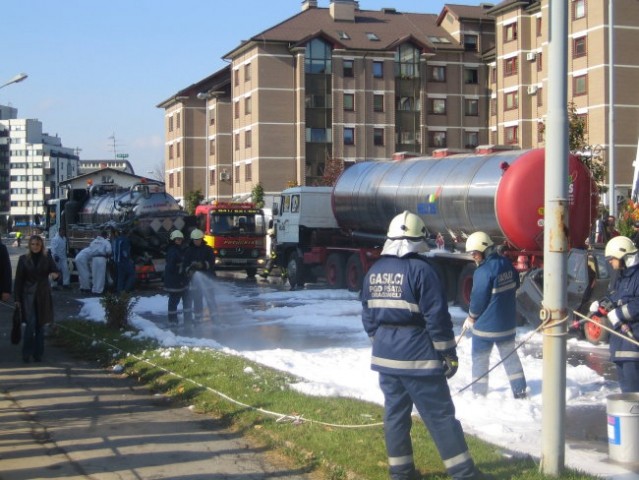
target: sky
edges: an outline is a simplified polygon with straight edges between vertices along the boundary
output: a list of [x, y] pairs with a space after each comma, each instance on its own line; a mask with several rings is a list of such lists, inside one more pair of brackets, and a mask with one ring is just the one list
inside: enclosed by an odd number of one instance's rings
[[[215, 349], [296, 375], [300, 380], [291, 387], [309, 395], [331, 396], [346, 396], [383, 404], [383, 397], [378, 385], [377, 374], [370, 370], [370, 342], [361, 325], [361, 306], [356, 294], [344, 290], [310, 289], [291, 291], [259, 282], [253, 289], [215, 279], [213, 321], [198, 326], [169, 329], [166, 319], [167, 299], [162, 295], [140, 298], [135, 306], [131, 324], [140, 331], [134, 337], [155, 339], [160, 343], [163, 356], [180, 355], [182, 348]], [[539, 458], [541, 454], [542, 385], [542, 360], [533, 352], [541, 350], [542, 337], [528, 328], [518, 328], [517, 343], [527, 339], [526, 347], [519, 350], [528, 385], [528, 399], [514, 400], [504, 370], [501, 365], [489, 374], [489, 395], [482, 398], [475, 397], [469, 389], [462, 391], [471, 381], [471, 341], [469, 337], [462, 337], [457, 348], [460, 364], [459, 371], [449, 382], [458, 417], [466, 432], [507, 449]], [[595, 409], [602, 410], [608, 395], [620, 392], [615, 381], [605, 379], [586, 365], [566, 366], [566, 418], [572, 418], [567, 429], [588, 428], [587, 420]], [[593, 450], [591, 446], [567, 440], [565, 465], [612, 480], [628, 480], [638, 476], [609, 461], [605, 441], [601, 441], [603, 448]], [[86, 298], [79, 316], [104, 323], [104, 312], [97, 298]], [[253, 335], [257, 338], [272, 335], [275, 339], [270, 346], [252, 344], [243, 338], [231, 348], [228, 332], [235, 328], [239, 333], [233, 337], [244, 337]], [[568, 342], [568, 352], [576, 348], [591, 349], [606, 357], [607, 346], [592, 346], [582, 340], [571, 338]], [[458, 307], [450, 307], [457, 337], [466, 314]], [[307, 420], [332, 423], [330, 416], [316, 417], [316, 412], [301, 412]], [[606, 416], [602, 413], [597, 429], [606, 437]], [[301, 332], [302, 340], [284, 334], [285, 330]], [[490, 365], [495, 365], [499, 359], [494, 349]], [[247, 365], [245, 373], [252, 376], [253, 370]]]
[[[2, 0], [3, 59], [0, 63], [0, 86], [22, 71], [30, 76], [24, 81], [0, 89], [0, 104], [16, 107], [20, 118], [35, 118], [43, 122], [44, 132], [61, 137], [63, 146], [78, 149], [81, 160], [113, 159], [116, 154], [127, 154], [137, 174], [162, 171], [164, 134], [163, 111], [155, 107], [178, 91], [203, 79], [227, 65], [222, 57], [245, 40], [301, 12], [301, 0], [244, 0], [237, 2], [201, 0]], [[446, 2], [438, 0], [360, 0], [361, 10], [378, 10], [385, 7], [392, 7], [404, 12], [439, 13]], [[456, 0], [448, 3], [479, 5], [480, 1]], [[318, 7], [328, 7], [329, 0], [318, 0]]]

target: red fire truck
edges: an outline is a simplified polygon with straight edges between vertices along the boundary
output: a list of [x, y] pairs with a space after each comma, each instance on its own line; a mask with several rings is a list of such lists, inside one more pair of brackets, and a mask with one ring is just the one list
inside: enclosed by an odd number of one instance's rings
[[196, 206], [197, 227], [205, 233], [204, 241], [215, 250], [217, 270], [245, 270], [249, 277], [255, 276], [258, 268], [264, 265], [266, 260], [265, 239], [266, 226], [264, 212], [253, 203], [243, 202], [219, 202], [215, 201], [210, 204]]

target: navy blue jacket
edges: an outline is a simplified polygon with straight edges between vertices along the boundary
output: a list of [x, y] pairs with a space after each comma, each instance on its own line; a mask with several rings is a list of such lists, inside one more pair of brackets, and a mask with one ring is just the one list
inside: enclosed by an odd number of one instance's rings
[[196, 271], [201, 271], [210, 275], [215, 275], [215, 254], [212, 248], [205, 243], [203, 241], [199, 247], [192, 244], [187, 247], [184, 255], [183, 264], [183, 268], [187, 275], [192, 274]]
[[371, 268], [365, 276], [361, 293], [361, 299], [363, 307], [362, 320], [364, 328], [373, 342], [371, 368], [376, 371], [389, 374], [415, 376], [441, 375], [445, 372], [442, 363], [443, 355], [455, 355], [455, 341], [451, 319], [448, 309], [446, 296], [436, 273], [424, 260], [414, 253], [400, 258], [393, 256], [382, 256]]
[[473, 276], [473, 284], [470, 301], [469, 316], [476, 320], [473, 329], [473, 335], [495, 342], [515, 339], [516, 330], [516, 291], [520, 284], [519, 275], [512, 265], [510, 260], [497, 253], [492, 253], [478, 266]]
[[182, 291], [187, 283], [187, 279], [183, 267], [183, 261], [185, 249], [172, 242], [167, 249], [164, 277], [164, 286], [167, 291]]
[[[626, 269], [620, 270], [613, 288], [610, 293], [610, 299], [617, 307], [615, 311], [617, 318], [629, 324], [632, 330], [635, 339], [639, 339], [639, 264]], [[639, 361], [639, 348], [638, 346], [615, 335], [610, 335], [609, 345], [611, 356], [611, 360], [615, 362], [632, 361]]]

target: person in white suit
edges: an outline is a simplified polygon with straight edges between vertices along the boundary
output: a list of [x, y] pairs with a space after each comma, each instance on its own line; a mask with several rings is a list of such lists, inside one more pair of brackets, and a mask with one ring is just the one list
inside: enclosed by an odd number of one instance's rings
[[50, 245], [51, 253], [58, 268], [61, 274], [63, 288], [68, 288], [70, 284], [70, 273], [67, 260], [67, 243], [66, 232], [64, 229], [60, 229], [52, 239]]
[[89, 245], [78, 253], [75, 260], [79, 276], [80, 290], [83, 293], [87, 293], [102, 294], [105, 286], [107, 259], [112, 254], [112, 248], [106, 231], [102, 231]]

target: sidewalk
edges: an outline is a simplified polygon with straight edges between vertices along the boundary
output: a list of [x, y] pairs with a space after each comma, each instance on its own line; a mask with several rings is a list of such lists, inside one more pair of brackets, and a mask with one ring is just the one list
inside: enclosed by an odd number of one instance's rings
[[[66, 352], [46, 342], [43, 363], [22, 363], [20, 347], [10, 344], [10, 309], [0, 305], [0, 480], [69, 479], [235, 479], [250, 480], [267, 479], [307, 480], [311, 478], [298, 469], [287, 467], [268, 450], [251, 446], [239, 433], [231, 432], [217, 424], [215, 420], [195, 413], [186, 408], [172, 405], [166, 397], [154, 395], [131, 379], [107, 372], [96, 365], [71, 358]], [[56, 297], [56, 318], [69, 308], [59, 308]]]

